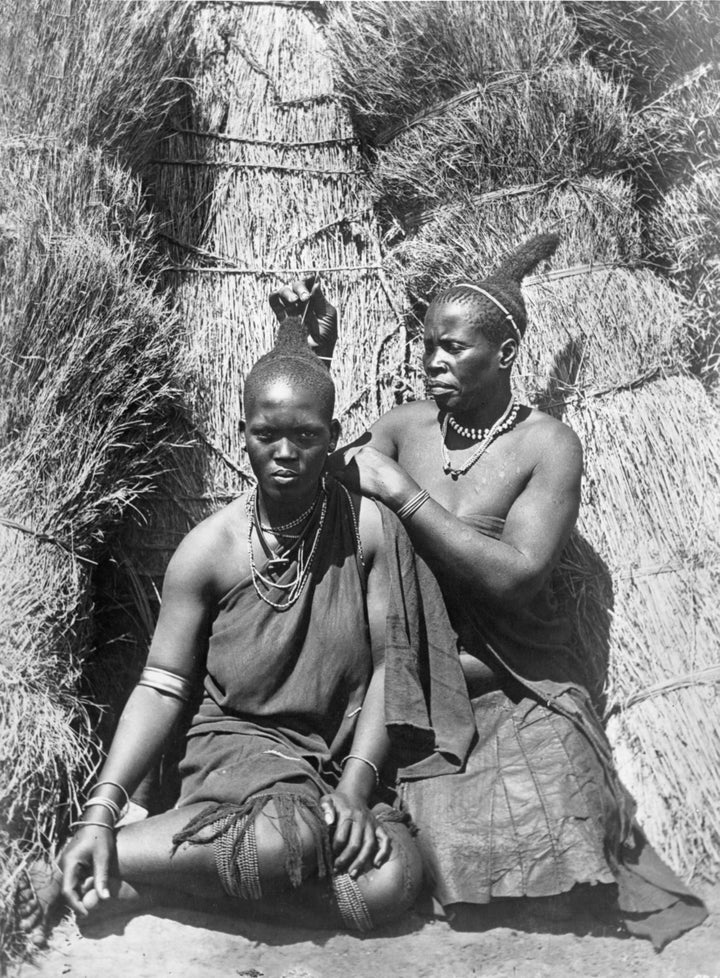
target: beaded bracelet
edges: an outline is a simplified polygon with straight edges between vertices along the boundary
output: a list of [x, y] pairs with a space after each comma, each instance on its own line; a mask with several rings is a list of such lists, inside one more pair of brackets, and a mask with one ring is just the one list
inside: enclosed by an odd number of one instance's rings
[[378, 768], [372, 761], [360, 755], [351, 753], [341, 760], [341, 768], [343, 768], [349, 759], [356, 759], [362, 762], [371, 768], [374, 772], [376, 788], [380, 783], [380, 777]]
[[414, 514], [430, 497], [429, 491], [422, 489], [409, 499], [397, 510], [396, 514], [399, 519], [403, 520]]

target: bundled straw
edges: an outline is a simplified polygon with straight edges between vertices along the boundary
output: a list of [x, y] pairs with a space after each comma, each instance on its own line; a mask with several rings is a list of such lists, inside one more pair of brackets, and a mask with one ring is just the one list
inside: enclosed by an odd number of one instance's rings
[[699, 170], [690, 182], [673, 188], [649, 215], [649, 231], [655, 255], [666, 267], [670, 277], [688, 298], [688, 320], [693, 346], [692, 361], [700, 374], [711, 386], [716, 386], [720, 370], [720, 169]]
[[[147, 156], [165, 111], [183, 95], [175, 76], [187, 41], [178, 34], [184, 14], [175, 4], [126, 5], [42, 0], [34, 5], [6, 4], [7, 26], [0, 66], [5, 95], [0, 106], [4, 191], [0, 214], [0, 603], [1, 610], [0, 757], [0, 963], [23, 942], [14, 929], [12, 907], [15, 886], [23, 864], [59, 842], [78, 791], [98, 760], [98, 739], [88, 717], [98, 709], [88, 698], [87, 663], [94, 660], [103, 598], [98, 589], [97, 565], [110, 558], [119, 526], [175, 463], [168, 448], [176, 440], [176, 415], [183, 402], [179, 387], [187, 373], [177, 345], [177, 319], [158, 291], [155, 230], [142, 187], [117, 160], [121, 156], [134, 167]], [[169, 30], [176, 30], [176, 48], [167, 42]]]
[[664, 92], [675, 82], [701, 64], [720, 58], [720, 16], [716, 0], [683, 0], [670, 4], [649, 0], [623, 0], [622, 4], [613, 0], [566, 0], [565, 7], [572, 16], [579, 36], [581, 49], [587, 52], [600, 70], [627, 84], [631, 94], [638, 104], [642, 104]]
[[[420, 314], [435, 290], [457, 280], [486, 277], [507, 248], [538, 231], [556, 230], [564, 240], [549, 272], [543, 268], [526, 283], [530, 326], [522, 345], [515, 383], [525, 399], [564, 419], [580, 433], [586, 456], [585, 498], [580, 524], [558, 571], [559, 593], [571, 617], [576, 641], [592, 664], [595, 695], [604, 698], [612, 717], [610, 731], [623, 775], [641, 802], [640, 817], [652, 839], [681, 873], [714, 876], [720, 868], [720, 841], [716, 827], [699, 813], [719, 808], [718, 737], [699, 706], [719, 676], [713, 642], [720, 625], [711, 597], [719, 566], [717, 486], [720, 482], [720, 456], [706, 447], [716, 419], [702, 387], [684, 371], [690, 352], [687, 306], [656, 273], [640, 266], [646, 257], [637, 191], [659, 167], [649, 120], [659, 105], [638, 116], [614, 80], [603, 76], [583, 59], [571, 21], [553, 4], [540, 4], [560, 43], [546, 43], [547, 57], [528, 55], [522, 65], [506, 38], [532, 35], [539, 12], [523, 4], [354, 3], [334, 12], [330, 27], [342, 91], [373, 146], [373, 188], [387, 222], [388, 264]], [[419, 344], [413, 342], [407, 378], [414, 397], [422, 394]], [[469, 53], [464, 39], [484, 31], [482, 59]], [[465, 37], [448, 38], [443, 20], [464, 19]], [[678, 713], [664, 711], [662, 722], [649, 721], [671, 696]], [[420, 58], [420, 31], [425, 38], [443, 37], [443, 45], [427, 44]], [[691, 790], [696, 808], [690, 813], [684, 801]]]

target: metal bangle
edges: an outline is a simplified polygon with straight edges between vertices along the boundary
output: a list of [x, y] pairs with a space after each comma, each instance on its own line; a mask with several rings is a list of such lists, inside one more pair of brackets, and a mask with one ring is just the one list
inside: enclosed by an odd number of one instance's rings
[[90, 826], [95, 826], [102, 827], [111, 831], [114, 831], [114, 826], [103, 822], [91, 820], [78, 820], [70, 823], [70, 828]]
[[118, 805], [110, 799], [104, 797], [94, 798], [87, 800], [83, 806], [83, 811], [96, 806], [101, 806], [110, 811], [116, 822], [121, 816], [121, 810], [119, 805]]
[[362, 762], [371, 768], [374, 772], [376, 788], [380, 783], [380, 777], [378, 767], [370, 760], [358, 754], [350, 753], [341, 761], [341, 768], [343, 768], [349, 759], [356, 759]]
[[190, 700], [192, 692], [192, 685], [189, 680], [164, 669], [153, 667], [145, 667], [138, 682], [138, 686], [146, 686], [186, 702]]
[[[125, 809], [129, 808], [130, 802], [129, 794], [122, 784], [111, 780], [106, 779], [96, 783], [91, 790], [93, 792], [103, 785], [110, 785], [116, 787], [122, 792], [125, 800], [124, 805]], [[89, 800], [92, 800], [92, 794]]]
[[430, 497], [429, 493], [426, 489], [422, 489], [409, 499], [397, 510], [396, 514], [399, 519], [403, 520], [414, 514]]

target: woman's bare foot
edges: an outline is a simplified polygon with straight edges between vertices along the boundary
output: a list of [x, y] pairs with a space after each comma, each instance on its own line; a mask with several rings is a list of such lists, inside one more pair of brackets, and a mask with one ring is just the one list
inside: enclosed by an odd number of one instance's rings
[[16, 892], [15, 910], [19, 929], [28, 936], [29, 941], [37, 947], [45, 946], [54, 915], [62, 906], [61, 895], [62, 875], [58, 867], [51, 863], [39, 861], [23, 870]]

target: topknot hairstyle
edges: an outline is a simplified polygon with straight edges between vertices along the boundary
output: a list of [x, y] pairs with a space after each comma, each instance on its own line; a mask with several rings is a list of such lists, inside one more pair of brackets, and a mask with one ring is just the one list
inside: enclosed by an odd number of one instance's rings
[[245, 380], [243, 394], [244, 412], [246, 417], [255, 399], [263, 389], [280, 380], [286, 382], [293, 388], [298, 387], [311, 392], [317, 397], [321, 410], [326, 413], [328, 420], [332, 420], [335, 403], [335, 387], [330, 375], [320, 359], [313, 353], [307, 343], [306, 328], [299, 316], [287, 316], [280, 325], [273, 349], [259, 359], [251, 369]]
[[433, 299], [427, 312], [452, 302], [468, 308], [487, 339], [499, 346], [505, 339], [514, 338], [519, 342], [526, 332], [527, 316], [520, 283], [540, 262], [552, 256], [558, 247], [560, 239], [556, 233], [538, 235], [528, 240], [506, 256], [494, 272], [487, 278], [475, 284], [459, 283], [445, 290]]

